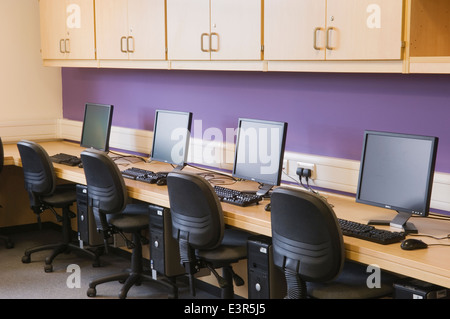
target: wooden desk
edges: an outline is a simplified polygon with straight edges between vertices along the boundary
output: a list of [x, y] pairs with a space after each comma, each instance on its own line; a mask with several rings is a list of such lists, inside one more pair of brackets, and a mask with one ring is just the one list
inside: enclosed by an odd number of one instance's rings
[[[358, 239], [344, 236], [346, 258], [366, 264], [375, 264], [386, 270], [450, 288], [450, 246], [432, 246], [425, 250], [407, 251], [401, 249], [399, 244], [381, 245]], [[264, 205], [269, 202], [265, 200], [259, 205], [242, 208], [234, 205], [224, 203], [223, 208], [226, 224], [264, 235], [271, 236], [270, 213], [264, 210]], [[364, 223], [371, 219], [392, 219], [396, 213], [388, 210], [356, 203], [354, 198], [332, 194], [322, 193], [334, 207], [335, 212], [338, 217]], [[169, 208], [169, 201], [166, 187], [126, 179], [126, 183], [130, 197]], [[450, 222], [427, 218], [412, 218], [412, 222], [416, 225], [420, 233], [438, 236], [445, 236], [450, 233]], [[55, 171], [58, 178], [81, 184], [85, 184], [84, 172], [81, 168], [55, 164]], [[76, 144], [65, 142], [46, 142], [42, 144], [50, 155], [62, 152], [79, 156], [83, 149]], [[4, 145], [5, 157], [5, 165], [13, 165], [20, 166], [20, 157], [16, 145]], [[168, 164], [136, 162], [133, 166], [155, 171], [167, 171], [173, 169]], [[249, 182], [239, 182], [230, 187], [241, 189], [256, 189], [256, 185]], [[438, 243], [450, 245], [450, 239], [437, 241], [431, 238], [423, 237], [422, 239], [429, 244]], [[132, 165], [124, 166], [119, 164], [119, 168], [122, 170]], [[185, 170], [197, 170], [186, 166]]]

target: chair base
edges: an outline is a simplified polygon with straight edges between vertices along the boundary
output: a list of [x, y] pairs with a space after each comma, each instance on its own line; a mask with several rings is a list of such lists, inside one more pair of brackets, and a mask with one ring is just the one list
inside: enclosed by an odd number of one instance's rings
[[125, 299], [131, 287], [135, 285], [138, 286], [143, 282], [153, 282], [158, 284], [162, 287], [171, 289], [173, 291], [169, 295], [169, 299], [178, 299], [178, 290], [176, 286], [172, 283], [167, 283], [169, 282], [154, 280], [150, 272], [135, 273], [135, 272], [130, 271], [110, 275], [90, 282], [89, 287], [87, 294], [88, 297], [95, 297], [97, 293], [96, 288], [97, 285], [108, 282], [117, 281], [124, 284], [120, 291], [119, 295], [118, 295], [120, 299]]
[[14, 247], [14, 244], [9, 237], [1, 235], [0, 236], [0, 240], [3, 240], [5, 243], [7, 249], [10, 249]]
[[68, 243], [60, 243], [56, 244], [50, 244], [32, 248], [26, 250], [22, 259], [23, 263], [31, 263], [31, 254], [37, 252], [47, 250], [53, 250], [51, 254], [45, 258], [45, 262], [44, 271], [48, 273], [53, 271], [53, 267], [52, 263], [55, 258], [60, 254], [65, 253], [70, 253], [71, 251], [75, 251], [80, 252], [94, 259], [93, 267], [99, 267], [100, 263], [99, 256], [101, 255], [98, 251], [94, 252], [89, 250], [84, 249], [74, 244]]
[[97, 279], [89, 283], [89, 288], [87, 292], [87, 297], [95, 297], [97, 293], [96, 290], [96, 286], [103, 283], [115, 281], [118, 281], [124, 284], [119, 294], [119, 299], [125, 299], [130, 288], [135, 285], [140, 285], [143, 281], [148, 281], [156, 283], [169, 290], [169, 298], [174, 299], [178, 298], [178, 287], [169, 278], [169, 281], [161, 280], [155, 280], [152, 276], [150, 271], [145, 271], [142, 262], [142, 250], [141, 235], [139, 231], [133, 233], [133, 242], [134, 246], [132, 250], [131, 263], [131, 269], [125, 271], [120, 273], [111, 275]]

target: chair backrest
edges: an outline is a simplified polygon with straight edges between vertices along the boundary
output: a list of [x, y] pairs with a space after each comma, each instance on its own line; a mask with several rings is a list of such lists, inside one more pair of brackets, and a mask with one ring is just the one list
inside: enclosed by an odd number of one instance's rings
[[333, 279], [342, 271], [345, 255], [342, 233], [333, 210], [321, 197], [309, 192], [280, 187], [274, 190], [271, 197], [271, 220], [274, 255], [274, 264], [283, 269], [287, 269], [298, 274], [302, 280], [312, 282], [325, 282]]
[[93, 208], [98, 208], [101, 213], [106, 214], [112, 214], [121, 213], [125, 208], [128, 199], [126, 187], [121, 173], [114, 161], [104, 152], [90, 149], [82, 152], [81, 157], [85, 174], [89, 201]]
[[25, 188], [30, 195], [31, 207], [38, 203], [34, 203], [32, 202], [37, 199], [32, 197], [49, 195], [54, 192], [56, 185], [56, 176], [54, 171], [53, 164], [48, 154], [43, 147], [36, 143], [31, 141], [21, 140], [17, 145], [20, 155], [24, 174]]
[[168, 174], [167, 179], [167, 183], [169, 195], [173, 234], [173, 237], [179, 240], [181, 235], [188, 240], [190, 246], [196, 249], [213, 249], [220, 245], [224, 232], [224, 223], [223, 214], [220, 202], [212, 186], [201, 176], [189, 173], [176, 171]]
[[2, 171], [4, 164], [4, 152], [3, 145], [1, 137], [0, 138], [0, 172]]

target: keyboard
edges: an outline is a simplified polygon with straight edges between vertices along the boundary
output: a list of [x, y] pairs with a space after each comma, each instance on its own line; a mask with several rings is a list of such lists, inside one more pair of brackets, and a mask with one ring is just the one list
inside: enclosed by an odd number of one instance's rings
[[395, 243], [401, 242], [405, 237], [405, 232], [395, 232], [387, 230], [378, 229], [372, 226], [347, 220], [342, 219], [338, 219], [343, 235], [357, 238], [385, 245]]
[[252, 204], [258, 204], [261, 199], [261, 197], [255, 194], [247, 193], [235, 190], [234, 190], [219, 186], [214, 186], [214, 190], [221, 201], [243, 207], [248, 206]]
[[125, 170], [121, 172], [123, 177], [126, 178], [141, 181], [147, 183], [153, 184], [158, 182], [158, 181], [166, 179], [167, 177], [168, 172], [155, 172], [148, 170], [133, 167]]
[[75, 166], [80, 164], [81, 163], [81, 159], [76, 156], [68, 154], [63, 153], [60, 153], [50, 156], [50, 158], [52, 161], [52, 162], [66, 165], [71, 166]]

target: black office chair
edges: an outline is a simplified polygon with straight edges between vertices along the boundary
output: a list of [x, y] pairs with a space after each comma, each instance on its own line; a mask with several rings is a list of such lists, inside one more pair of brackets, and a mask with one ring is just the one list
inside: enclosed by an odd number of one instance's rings
[[132, 286], [140, 284], [144, 281], [152, 281], [168, 289], [170, 298], [177, 298], [178, 290], [175, 284], [165, 278], [161, 280], [154, 280], [150, 271], [145, 271], [143, 266], [142, 243], [146, 241], [141, 232], [149, 228], [149, 204], [128, 204], [127, 190], [121, 173], [112, 159], [103, 152], [94, 150], [85, 150], [81, 154], [88, 190], [88, 199], [93, 211], [97, 227], [104, 235], [106, 248], [108, 239], [115, 234], [129, 233], [133, 235], [131, 241], [124, 237], [129, 248], [132, 248], [131, 265], [130, 270], [91, 281], [87, 293], [88, 297], [95, 297], [97, 293], [96, 286], [103, 283], [114, 281], [125, 282], [119, 294], [119, 298], [124, 299]]
[[[26, 250], [22, 260], [23, 263], [31, 263], [31, 253], [46, 250], [53, 250], [50, 256], [46, 257], [44, 270], [47, 272], [53, 272], [53, 267], [52, 262], [57, 255], [73, 251], [80, 252], [94, 259], [93, 266], [99, 266], [99, 258], [98, 254], [82, 248], [72, 243], [72, 235], [71, 218], [75, 217], [74, 213], [70, 211], [70, 207], [76, 200], [76, 193], [75, 184], [61, 184], [57, 185], [53, 164], [44, 148], [35, 142], [22, 140], [17, 145], [21, 158], [24, 176], [25, 188], [29, 196], [31, 209], [37, 216], [39, 227], [41, 226], [40, 214], [47, 210], [51, 210], [56, 217], [57, 221], [62, 223], [62, 242], [37, 247]], [[62, 208], [62, 215], [59, 215], [54, 208]]]
[[[234, 273], [231, 264], [247, 258], [247, 240], [250, 234], [246, 232], [233, 229], [225, 229], [222, 207], [215, 192], [209, 183], [203, 178], [197, 175], [179, 171], [168, 173], [167, 182], [169, 195], [173, 235], [179, 242], [180, 261], [189, 277], [191, 292], [195, 297], [194, 274], [202, 268], [208, 268], [216, 277], [221, 288], [222, 298], [234, 298], [233, 280], [236, 285], [244, 285], [244, 280]], [[216, 268], [223, 268], [222, 277], [216, 272]]]
[[284, 272], [287, 285], [287, 299], [295, 299], [309, 297], [323, 299], [369, 299], [378, 298], [390, 295], [393, 291], [393, 282], [395, 276], [382, 272], [381, 277], [381, 288], [368, 288], [367, 281], [370, 274], [366, 272], [366, 266], [346, 261], [342, 233], [336, 217], [333, 210], [327, 202], [319, 196], [309, 192], [281, 187], [274, 190], [271, 197], [271, 219], [274, 260], [275, 265]]
[[[0, 235], [0, 240], [4, 241], [7, 249], [8, 248], [9, 249], [14, 247], [14, 243], [12, 241], [9, 237], [4, 235]], [[2, 170], [4, 165], [4, 152], [2, 140], [0, 137], [0, 174]], [[2, 207], [0, 204], [0, 208]]]

